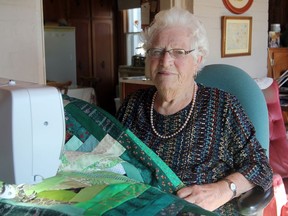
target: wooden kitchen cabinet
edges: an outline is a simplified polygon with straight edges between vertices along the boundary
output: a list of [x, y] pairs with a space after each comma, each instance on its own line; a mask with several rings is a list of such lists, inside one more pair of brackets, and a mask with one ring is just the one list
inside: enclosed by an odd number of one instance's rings
[[[113, 114], [115, 113], [115, 107], [114, 98], [116, 97], [117, 73], [117, 68], [115, 68], [115, 52], [114, 50], [116, 46], [115, 19], [117, 1], [115, 0], [43, 0], [44, 16], [54, 16], [55, 21], [63, 17], [66, 20], [69, 26], [74, 26], [76, 29], [76, 60], [77, 82], [78, 85], [90, 86], [94, 87], [97, 99], [97, 103], [100, 107]], [[54, 9], [57, 13], [53, 15]], [[56, 11], [61, 9], [61, 13]]]
[[89, 19], [70, 19], [69, 21], [71, 25], [75, 27], [76, 31], [76, 61], [77, 79], [77, 83], [81, 85], [82, 85], [82, 77], [93, 77], [92, 68], [92, 38], [91, 27], [91, 23]]
[[92, 41], [98, 41], [92, 44], [92, 55], [93, 75], [99, 79], [99, 82], [97, 83], [95, 91], [99, 99], [99, 105], [106, 108], [110, 113], [115, 113], [115, 105], [114, 98], [116, 97], [117, 71], [115, 67], [115, 38], [116, 36], [114, 28], [114, 16], [112, 8], [114, 8], [115, 1], [111, 0], [91, 0], [91, 13]]
[[68, 16], [69, 25], [76, 27], [76, 59], [77, 81], [78, 84], [83, 84], [82, 77], [93, 77], [92, 48], [93, 43], [92, 38], [91, 15], [91, 11], [90, 0], [83, 0], [79, 1], [75, 0], [67, 0]]
[[112, 19], [113, 17], [113, 11], [110, 9], [113, 8], [113, 1], [109, 0], [92, 0], [91, 4], [92, 14], [92, 18]]
[[268, 48], [268, 61], [267, 59], [268, 67], [268, 76], [274, 79], [276, 79], [280, 77], [288, 68], [288, 48], [284, 48]]
[[68, 15], [69, 19], [90, 19], [90, 0], [67, 0], [68, 2]]
[[78, 83], [84, 84], [83, 80], [96, 79], [97, 83], [93, 85], [97, 98], [98, 105], [110, 113], [114, 113], [115, 111], [114, 99], [116, 95], [117, 72], [114, 65], [115, 57], [114, 47], [115, 47], [114, 19], [115, 1], [113, 0], [80, 0], [82, 1], [69, 0], [68, 5], [68, 17], [70, 24], [76, 27], [76, 38], [77, 72]]
[[67, 16], [67, 2], [64, 0], [43, 0], [44, 22], [45, 23], [58, 23], [59, 19], [65, 19]]
[[[268, 77], [275, 79], [279, 78], [287, 69], [288, 71], [288, 48], [283, 48], [269, 48], [268, 51]], [[288, 111], [287, 106], [282, 105], [282, 115], [287, 129], [288, 127]], [[280, 91], [280, 98], [281, 96], [281, 89]]]
[[92, 41], [98, 41], [92, 44], [92, 49], [93, 75], [99, 79], [99, 81], [96, 86], [95, 90], [97, 95], [97, 100], [99, 100], [99, 105], [103, 107], [109, 107], [109, 109], [114, 109], [114, 100], [116, 92], [116, 88], [115, 85], [117, 77], [115, 73], [114, 66], [114, 54], [113, 31], [113, 24], [112, 20], [108, 19], [93, 19], [92, 24]]

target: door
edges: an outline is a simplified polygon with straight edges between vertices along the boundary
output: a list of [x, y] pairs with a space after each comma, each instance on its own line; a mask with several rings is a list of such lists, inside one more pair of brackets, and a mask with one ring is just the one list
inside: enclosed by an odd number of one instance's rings
[[116, 94], [115, 80], [114, 59], [114, 47], [113, 28], [113, 24], [112, 20], [100, 19], [94, 19], [92, 22], [92, 40], [98, 42], [93, 44], [93, 51], [92, 56], [93, 60], [93, 73], [95, 78], [100, 79], [96, 85], [96, 90], [97, 100], [100, 107], [105, 107], [105, 109], [111, 113], [114, 113], [115, 111], [114, 99]]

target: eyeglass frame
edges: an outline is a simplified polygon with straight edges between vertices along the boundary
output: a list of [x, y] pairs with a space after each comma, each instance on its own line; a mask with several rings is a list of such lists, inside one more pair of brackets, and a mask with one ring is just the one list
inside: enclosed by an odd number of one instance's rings
[[[196, 50], [194, 49], [193, 49], [186, 51], [185, 49], [175, 48], [167, 50], [164, 48], [151, 48], [146, 51], [146, 52], [149, 57], [157, 59], [162, 58], [163, 58], [166, 52], [168, 52], [171, 58], [172, 57], [173, 59], [177, 59], [182, 58], [188, 54]], [[149, 54], [150, 50], [159, 50], [160, 52], [159, 56], [152, 56]], [[184, 51], [183, 54], [185, 55], [181, 56], [182, 54], [178, 57], [177, 57], [171, 53], [176, 50], [180, 51]]]

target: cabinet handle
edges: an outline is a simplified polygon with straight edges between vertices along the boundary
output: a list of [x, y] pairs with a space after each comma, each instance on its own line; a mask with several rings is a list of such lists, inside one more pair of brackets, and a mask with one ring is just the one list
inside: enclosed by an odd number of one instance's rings
[[104, 69], [105, 67], [105, 61], [102, 61], [101, 64], [101, 68]]

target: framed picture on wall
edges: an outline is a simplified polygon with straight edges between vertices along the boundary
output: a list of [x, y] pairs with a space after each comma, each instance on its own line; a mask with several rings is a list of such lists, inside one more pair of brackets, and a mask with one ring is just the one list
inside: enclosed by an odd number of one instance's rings
[[221, 57], [229, 57], [240, 56], [251, 55], [252, 32], [252, 17], [245, 16], [222, 16], [222, 20], [221, 25], [222, 23], [221, 32], [222, 30], [221, 49]]
[[253, 2], [253, 0], [222, 0], [226, 8], [233, 13], [237, 14], [241, 14], [247, 11], [251, 6]]

